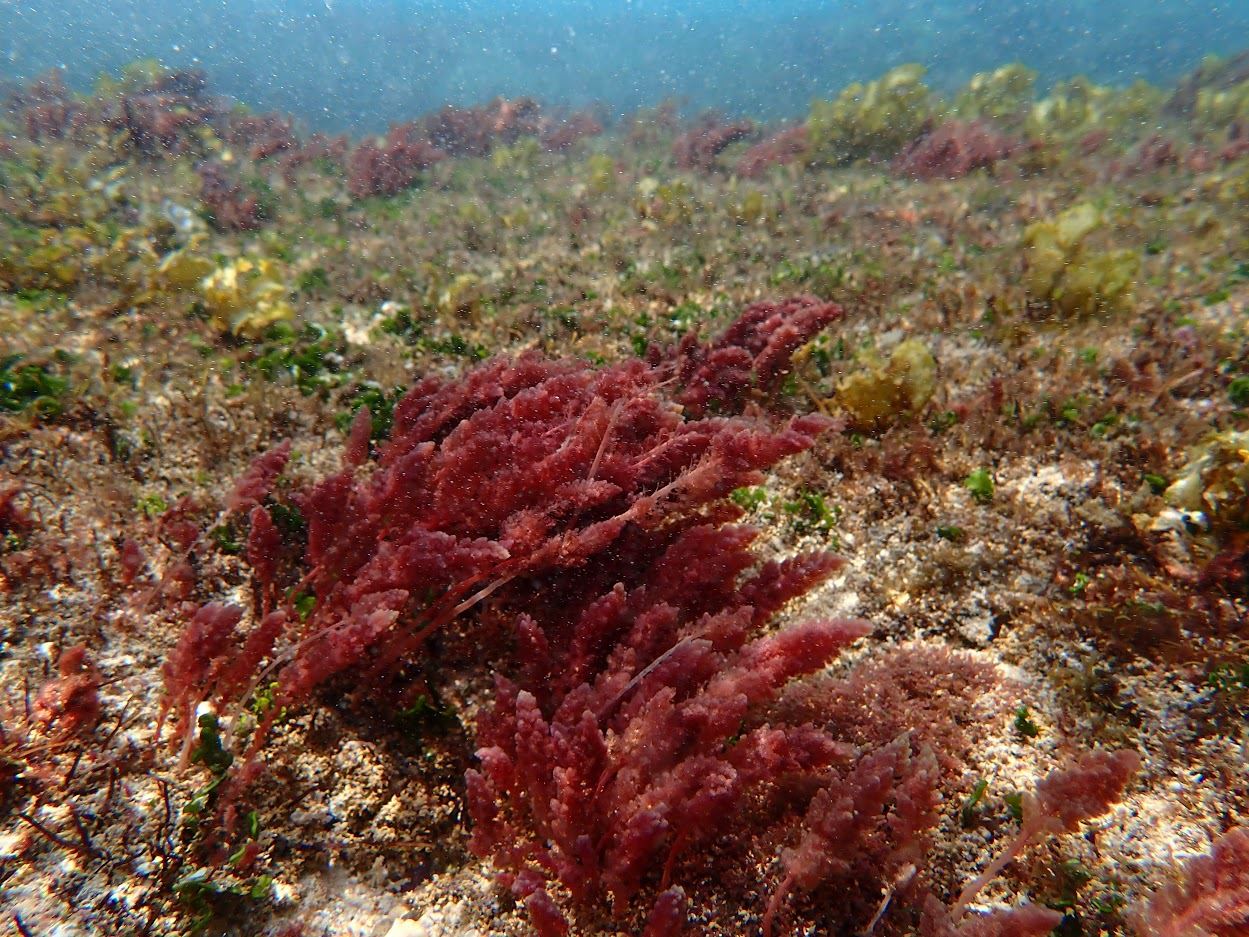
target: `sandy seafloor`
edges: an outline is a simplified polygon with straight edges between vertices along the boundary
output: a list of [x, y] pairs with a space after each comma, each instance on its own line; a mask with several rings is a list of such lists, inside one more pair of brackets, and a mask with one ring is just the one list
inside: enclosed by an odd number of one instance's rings
[[[110, 236], [131, 245], [107, 275], [91, 264], [98, 241], [75, 244], [64, 277], [23, 286], [21, 265], [0, 266], [0, 359], [17, 353], [65, 380], [54, 405], [0, 412], [0, 483], [30, 524], [12, 530], [0, 555], [0, 687], [5, 771], [0, 790], [0, 900], [6, 927], [32, 936], [180, 932], [197, 919], [206, 934], [460, 935], [528, 933], [526, 920], [468, 850], [462, 779], [484, 685], [447, 667], [436, 683], [448, 719], [416, 732], [386, 717], [349, 679], [294, 715], [276, 732], [252, 800], [263, 827], [255, 873], [220, 880], [243, 890], [271, 875], [259, 898], [198, 893], [184, 883], [198, 866], [180, 836], [180, 813], [207, 779], [204, 767], [179, 768], [177, 748], [156, 735], [163, 661], [185, 621], [159, 587], [175, 558], [155, 517], [183, 496], [195, 499], [203, 525], [215, 525], [234, 480], [261, 450], [292, 439], [292, 478], [315, 479], [337, 467], [350, 398], [367, 380], [394, 389], [426, 373], [456, 375], [471, 365], [463, 349], [621, 358], [697, 325], [711, 335], [749, 302], [811, 292], [844, 305], [847, 314], [802, 355], [786, 408], [843, 413], [836, 387], [909, 339], [923, 342], [937, 365], [930, 396], [882, 424], [848, 424], [770, 474], [751, 511], [765, 556], [832, 544], [847, 566], [782, 618], [852, 613], [874, 626], [834, 667], [887, 657], [896, 645], [954, 647], [997, 669], [993, 690], [946, 702], [971, 739], [965, 769], [949, 788], [929, 857], [930, 878], [947, 896], [982, 868], [1013, 828], [1005, 798], [1092, 745], [1139, 750], [1142, 770], [1110, 813], [1032, 847], [979, 897], [977, 906], [1068, 900], [1075, 934], [1128, 933], [1122, 915], [1249, 813], [1244, 630], [1246, 575], [1199, 587], [1194, 571], [1224, 546], [1180, 522], [1162, 494], [1210, 432], [1249, 430], [1246, 399], [1231, 388], [1249, 367], [1249, 156], [1210, 159], [1229, 132], [1172, 116], [1161, 130], [1179, 156], [1132, 163], [1145, 132], [1135, 127], [1084, 153], [1077, 128], [966, 178], [915, 181], [875, 161], [832, 167], [776, 166], [756, 180], [737, 176], [729, 149], [708, 173], [677, 169], [668, 154], [673, 131], [658, 115], [630, 138], [624, 127], [556, 154], [522, 146], [438, 163], [409, 192], [353, 201], [340, 176], [309, 166], [290, 181], [256, 163], [277, 213], [256, 231], [220, 231], [194, 220], [196, 245], [220, 267], [240, 257], [271, 259], [295, 319], [293, 338], [231, 336], [193, 294], [138, 281], [182, 241], [168, 230], [169, 205], [195, 207], [198, 182], [182, 161], [123, 154], [104, 167], [68, 140], [44, 141], [38, 182], [21, 191], [10, 175], [0, 210], [53, 240], [85, 221], [39, 220], [32, 199], [70, 215], [114, 218]], [[1127, 298], [1073, 313], [1027, 291], [1026, 227], [1088, 202], [1102, 217], [1087, 249], [1131, 251], [1140, 264]], [[75, 740], [36, 731], [26, 716], [60, 649], [84, 643], [102, 679], [99, 723]], [[250, 601], [246, 567], [238, 557], [206, 545], [195, 552], [195, 599]], [[763, 869], [737, 907], [701, 909], [696, 934], [754, 933], [772, 884]], [[785, 508], [805, 491], [821, 494], [832, 516], [819, 524]], [[142, 547], [144, 568], [124, 585], [119, 553], [126, 537]], [[794, 933], [824, 933], [819, 906], [797, 904]], [[975, 823], [961, 823], [961, 805], [978, 779], [989, 783]], [[977, 500], [965, 480], [979, 468], [992, 475], [992, 497]], [[384, 326], [403, 310], [422, 323], [422, 336]], [[1115, 568], [1129, 570], [1122, 591], [1096, 589]], [[110, 185], [126, 211], [92, 203]], [[604, 918], [583, 933], [610, 933], [623, 925]], [[36, 159], [24, 142], [9, 159]], [[318, 341], [320, 357], [293, 360]]]

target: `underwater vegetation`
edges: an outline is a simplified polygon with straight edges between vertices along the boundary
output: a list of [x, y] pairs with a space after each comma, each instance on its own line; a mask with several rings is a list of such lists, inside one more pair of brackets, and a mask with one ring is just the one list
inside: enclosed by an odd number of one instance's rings
[[918, 136], [929, 119], [935, 114], [936, 102], [931, 92], [922, 82], [924, 71], [919, 65], [903, 65], [866, 84], [855, 83], [844, 89], [834, 101], [814, 101], [807, 121], [808, 143], [807, 159], [815, 165], [836, 165], [866, 158], [887, 158], [898, 153], [905, 144]]
[[1078, 77], [1041, 90], [1028, 67], [1009, 63], [943, 95], [911, 64], [855, 84], [780, 126], [660, 105], [622, 119], [515, 98], [437, 109], [362, 140], [308, 133], [292, 115], [254, 113], [212, 93], [206, 76], [142, 62], [81, 92], [54, 76], [5, 93], [0, 124], [0, 803], [5, 897], [20, 931], [336, 934], [348, 926], [450, 933], [1010, 935], [1224, 937], [1245, 931], [1249, 792], [1242, 772], [1249, 600], [1249, 213], [1247, 69], [1242, 57], [1207, 63], [1173, 89], [1099, 86]]
[[1052, 310], [1065, 315], [1084, 315], [1127, 308], [1131, 300], [1131, 291], [1139, 265], [1139, 257], [1130, 250], [1092, 251], [1087, 248], [1089, 236], [1104, 223], [1101, 214], [1092, 203], [1082, 203], [1066, 210], [1050, 221], [1037, 221], [1024, 231], [1024, 243], [1028, 246], [1026, 285], [1032, 296]]

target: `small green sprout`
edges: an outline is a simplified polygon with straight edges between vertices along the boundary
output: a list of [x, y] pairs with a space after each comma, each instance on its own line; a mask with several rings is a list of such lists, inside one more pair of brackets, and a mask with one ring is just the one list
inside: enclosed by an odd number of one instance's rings
[[279, 684], [275, 681], [257, 689], [248, 707], [251, 712], [258, 717], [261, 717], [274, 706]]
[[971, 792], [962, 805], [960, 811], [960, 821], [963, 827], [971, 827], [975, 822], [978, 812], [978, 807], [988, 790], [988, 781], [980, 778], [974, 785]]
[[1021, 822], [1023, 818], [1023, 794], [1016, 792], [1010, 794], [1004, 795], [1003, 799], [1013, 819]]
[[214, 870], [200, 868], [182, 877], [172, 887], [173, 893], [188, 906], [194, 916], [186, 925], [186, 934], [200, 934], [206, 931], [216, 915], [212, 904], [227, 898], [232, 899], [231, 903], [236, 904], [239, 897], [260, 900], [270, 897], [275, 879], [268, 875], [260, 875], [250, 882], [237, 885], [213, 881]]
[[17, 365], [22, 359], [22, 355], [11, 355], [0, 360], [0, 411], [17, 413], [28, 409], [42, 417], [55, 417], [63, 411], [62, 399], [69, 391], [69, 382], [66, 378], [50, 373], [46, 366], [33, 364]]
[[202, 763], [218, 776], [223, 776], [233, 762], [233, 757], [222, 745], [218, 720], [216, 714], [206, 713], [199, 716], [197, 723], [199, 730], [199, 739], [197, 745], [191, 750], [190, 759], [192, 763]]
[[965, 538], [965, 531], [960, 526], [950, 524], [938, 525], [935, 530], [936, 536], [942, 539], [955, 543], [962, 542]]
[[1083, 405], [1083, 401], [1078, 398], [1073, 398], [1066, 401], [1060, 406], [1059, 413], [1057, 418], [1058, 422], [1066, 424], [1077, 424], [1080, 420], [1080, 411]]
[[782, 502], [783, 509], [791, 518], [795, 528], [799, 533], [829, 533], [836, 524], [840, 513], [840, 508], [829, 507], [820, 493], [804, 490], [799, 493], [795, 500]]
[[297, 287], [300, 292], [314, 292], [327, 290], [330, 285], [328, 273], [323, 267], [317, 266], [298, 275]]
[[456, 718], [450, 711], [439, 706], [427, 696], [421, 694], [412, 704], [396, 713], [395, 718], [396, 722], [412, 740], [418, 741], [428, 733], [438, 734], [447, 730], [456, 724]]
[[1075, 597], [1079, 597], [1083, 595], [1088, 586], [1092, 581], [1090, 576], [1082, 572], [1078, 572], [1074, 577], [1069, 589], [1070, 594]]
[[455, 333], [451, 333], [447, 338], [423, 338], [418, 341], [418, 346], [430, 353], [448, 356], [465, 358], [471, 361], [481, 361], [488, 357], [488, 351], [483, 345], [472, 343]]
[[148, 519], [153, 519], [165, 513], [168, 509], [168, 503], [159, 494], [151, 493], [139, 497], [136, 501], [136, 509]]
[[1241, 376], [1232, 380], [1228, 386], [1228, 395], [1233, 405], [1240, 408], [1249, 407], [1249, 376]]
[[1149, 486], [1153, 494], [1162, 494], [1168, 486], [1168, 482], [1164, 476], [1154, 473], [1146, 473], [1142, 478]]
[[275, 502], [269, 506], [269, 511], [276, 527], [285, 534], [292, 537], [298, 537], [302, 535], [306, 527], [306, 523], [299, 508], [295, 505], [281, 502]]
[[1216, 666], [1207, 677], [1207, 685], [1218, 691], [1226, 693], [1236, 693], [1249, 690], [1249, 662], [1237, 664], [1226, 663]]
[[938, 436], [959, 423], [958, 414], [951, 410], [947, 410], [933, 416], [928, 422], [928, 427], [931, 433]]
[[985, 504], [991, 502], [994, 496], [995, 486], [992, 477], [986, 468], [977, 468], [968, 475], [964, 481], [964, 486], [978, 503]]
[[1079, 890], [1093, 878], [1092, 874], [1079, 860], [1069, 859], [1062, 862], [1058, 868], [1058, 877], [1060, 884], [1059, 894], [1048, 902], [1049, 906], [1057, 910], [1067, 911], [1075, 907]]
[[335, 421], [339, 429], [346, 432], [349, 428], [356, 414], [361, 407], [368, 407], [372, 417], [371, 439], [379, 439], [388, 436], [392, 427], [394, 406], [402, 395], [404, 389], [396, 388], [389, 394], [378, 384], [370, 382], [363, 385], [356, 392], [348, 410], [336, 416]]
[[1026, 706], [1021, 705], [1015, 710], [1013, 724], [1014, 730], [1024, 737], [1029, 739], [1038, 737], [1040, 733], [1040, 729], [1032, 718]]
[[730, 494], [730, 499], [738, 506], [747, 511], [756, 511], [767, 502], [767, 491], [762, 487], [742, 487], [733, 490]]
[[1089, 431], [1092, 436], [1100, 439], [1106, 437], [1114, 426], [1118, 424], [1119, 420], [1118, 414], [1112, 412], [1103, 417], [1091, 426]]
[[307, 621], [315, 609], [317, 601], [315, 594], [308, 592], [303, 592], [296, 595], [292, 598], [292, 603], [301, 621], [302, 622]]
[[227, 522], [211, 529], [209, 533], [210, 538], [221, 552], [230, 555], [240, 555], [243, 551], [243, 545], [238, 539], [238, 535], [231, 522]]
[[1104, 915], [1117, 915], [1127, 904], [1127, 897], [1118, 891], [1112, 891], [1106, 895], [1094, 898], [1091, 902], [1091, 906], [1096, 913]]

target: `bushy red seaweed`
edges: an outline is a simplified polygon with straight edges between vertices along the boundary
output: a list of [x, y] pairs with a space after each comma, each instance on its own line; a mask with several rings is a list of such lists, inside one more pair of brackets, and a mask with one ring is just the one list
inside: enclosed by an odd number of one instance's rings
[[998, 162], [1008, 158], [1023, 149], [1022, 143], [997, 130], [990, 124], [981, 120], [968, 121], [952, 120], [943, 123], [920, 137], [894, 159], [892, 166], [896, 173], [922, 180], [960, 178], [977, 169], [990, 169]]
[[[271, 666], [281, 705], [297, 704], [335, 676], [354, 667], [382, 677], [395, 675], [434, 631], [489, 599], [510, 601], [518, 613], [536, 609], [544, 599], [525, 588], [535, 577], [584, 567], [633, 531], [675, 525], [722, 501], [734, 488], [759, 481], [758, 471], [806, 447], [828, 421], [820, 416], [797, 416], [781, 427], [759, 416], [689, 419], [665, 396], [670, 367], [634, 360], [598, 370], [581, 361], [556, 361], [531, 354], [486, 362], [455, 382], [427, 377], [396, 404], [391, 438], [379, 447], [370, 472], [359, 471], [369, 452], [353, 428], [344, 470], [284, 498], [285, 512], [297, 507], [308, 524], [301, 556], [293, 556], [273, 520], [273, 482], [286, 460], [285, 446], [260, 457], [235, 487], [229, 504], [252, 520], [246, 548], [261, 593], [271, 595], [279, 568], [299, 578], [288, 593], [315, 596], [315, 606], [304, 621], [288, 606], [283, 633], [265, 639], [262, 657], [276, 654]], [[195, 703], [221, 691], [218, 675], [235, 653], [236, 612], [204, 606], [165, 668], [169, 700], [185, 733]]]
[[677, 137], [672, 146], [672, 156], [678, 168], [709, 173], [714, 167], [717, 156], [731, 144], [745, 138], [754, 132], [754, 124], [748, 120], [726, 122], [714, 115], [705, 115], [693, 127]]
[[752, 146], [743, 153], [737, 164], [736, 170], [739, 175], [748, 178], [759, 178], [772, 166], [788, 165], [801, 160], [806, 154], [809, 142], [807, 128], [804, 123], [779, 131], [770, 137]]
[[525, 902], [547, 907], [546, 883], [559, 880], [581, 906], [593, 906], [609, 896], [620, 913], [645, 884], [658, 881], [663, 903], [681, 854], [705, 846], [749, 798], [792, 773], [815, 772], [846, 756], [844, 748], [810, 726], [743, 726], [792, 677], [818, 669], [868, 628], [855, 621], [821, 621], [761, 634], [780, 606], [828, 576], [840, 562], [826, 553], [766, 565], [742, 579], [754, 560], [748, 548], [754, 532], [741, 527], [698, 524], [673, 533], [629, 537], [625, 552], [630, 566], [609, 559], [610, 570], [588, 570], [589, 581], [617, 582], [598, 597], [569, 602], [582, 583], [515, 621], [520, 684], [500, 677], [493, 711], [478, 721], [480, 769], [468, 773], [469, 806], [474, 820], [473, 851], [495, 859], [512, 891]]
[[1160, 887], [1151, 899], [1132, 911], [1128, 918], [1139, 937], [1237, 937], [1249, 931], [1249, 828], [1237, 827], [1224, 834], [1213, 846], [1209, 854], [1195, 858], [1183, 869], [1181, 880]]
[[358, 145], [347, 160], [348, 190], [354, 198], [394, 195], [414, 185], [422, 172], [445, 158], [447, 154], [422, 136], [422, 128], [414, 123], [393, 125], [382, 144], [366, 141]]
[[509, 144], [524, 136], [539, 134], [541, 105], [533, 98], [523, 97], [516, 99], [498, 98], [484, 105], [466, 108], [448, 105], [421, 120], [421, 126], [426, 139], [434, 146], [451, 156], [486, 156], [496, 144]]
[[603, 125], [593, 114], [586, 112], [576, 112], [561, 120], [548, 122], [541, 132], [539, 139], [543, 149], [552, 152], [562, 152], [572, 148], [579, 140], [597, 136], [603, 132]]
[[808, 296], [797, 296], [779, 303], [762, 301], [751, 304], [736, 322], [712, 343], [701, 343], [693, 331], [683, 338], [675, 352], [675, 373], [681, 387], [676, 397], [688, 413], [699, 417], [709, 412], [733, 412], [740, 409], [752, 390], [767, 395], [775, 393], [787, 374], [791, 356], [800, 347], [844, 314], [839, 305]]
[[213, 226], [222, 231], [246, 231], [257, 230], [264, 224], [265, 216], [258, 193], [246, 191], [241, 184], [233, 179], [224, 164], [217, 161], [209, 161], [200, 165], [197, 170], [201, 181], [200, 200]]

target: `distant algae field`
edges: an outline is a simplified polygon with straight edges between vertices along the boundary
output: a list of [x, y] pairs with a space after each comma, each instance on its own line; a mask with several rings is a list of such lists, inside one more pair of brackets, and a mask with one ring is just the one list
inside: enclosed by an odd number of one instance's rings
[[849, 86], [791, 122], [773, 125], [661, 103], [626, 116], [507, 98], [419, 115], [377, 137], [328, 136], [213, 93], [210, 76], [140, 61], [81, 90], [56, 75], [0, 88], [0, 927], [21, 937], [184, 934], [361, 937], [644, 935], [895, 937], [1247, 937], [1249, 909], [1249, 54], [1208, 60], [1174, 87], [1103, 87], [1077, 76], [1042, 90], [1025, 64], [1009, 64], [938, 94], [915, 64]]

